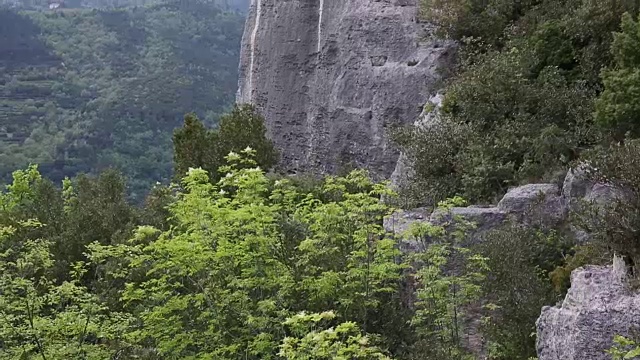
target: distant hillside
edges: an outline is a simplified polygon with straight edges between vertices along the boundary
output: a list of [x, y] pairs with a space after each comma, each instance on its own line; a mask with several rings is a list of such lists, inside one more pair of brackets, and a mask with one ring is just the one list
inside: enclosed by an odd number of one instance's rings
[[[90, 8], [101, 9], [116, 8], [136, 6], [143, 6], [161, 3], [164, 0], [0, 0], [0, 5], [24, 9], [48, 9], [51, 3], [58, 3], [63, 4], [63, 7], [70, 8]], [[247, 11], [251, 0], [206, 0], [207, 3], [218, 6], [222, 8], [243, 12]]]
[[210, 124], [215, 124], [218, 115], [233, 103], [237, 80], [238, 56], [243, 20], [240, 15], [223, 12], [210, 3], [177, 1], [135, 8], [106, 10], [68, 9], [53, 11], [30, 11], [0, 10], [0, 177], [6, 180], [12, 171], [32, 162], [39, 163], [43, 174], [55, 180], [81, 172], [94, 172], [112, 166], [120, 168], [132, 180], [133, 196], [140, 196], [150, 183], [169, 179], [171, 170], [171, 136], [174, 128], [181, 125], [183, 114], [193, 111]]

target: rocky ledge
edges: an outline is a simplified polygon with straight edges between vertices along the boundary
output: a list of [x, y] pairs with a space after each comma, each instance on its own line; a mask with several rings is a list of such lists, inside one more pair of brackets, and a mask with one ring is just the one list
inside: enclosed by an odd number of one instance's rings
[[[475, 227], [468, 237], [468, 243], [475, 243], [487, 232], [498, 228], [506, 221], [512, 221], [525, 225], [542, 225], [550, 227], [559, 227], [568, 224], [569, 216], [572, 210], [585, 203], [601, 204], [606, 203], [622, 196], [621, 192], [607, 185], [591, 180], [585, 167], [569, 170], [562, 185], [548, 183], [536, 184], [529, 184], [511, 189], [495, 206], [480, 206], [454, 207], [445, 213], [441, 210], [436, 210], [432, 213], [425, 208], [397, 211], [385, 219], [384, 226], [387, 231], [401, 237], [415, 222], [427, 222], [438, 225], [450, 220], [454, 217], [473, 223]], [[574, 230], [578, 239], [583, 241], [587, 241], [587, 235]], [[404, 244], [411, 248], [411, 239], [406, 239]]]

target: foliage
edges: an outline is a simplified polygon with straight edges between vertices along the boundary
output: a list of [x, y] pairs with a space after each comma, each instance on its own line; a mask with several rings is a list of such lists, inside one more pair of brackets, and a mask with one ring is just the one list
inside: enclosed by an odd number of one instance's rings
[[371, 340], [360, 332], [356, 323], [352, 322], [342, 323], [328, 329], [322, 329], [322, 323], [334, 319], [335, 315], [332, 311], [312, 314], [301, 313], [287, 319], [285, 323], [297, 337], [286, 337], [281, 346], [279, 355], [288, 360], [371, 360], [375, 359], [384, 360], [391, 360], [381, 350], [370, 344]]
[[522, 16], [527, 11], [539, 2], [534, 0], [515, 1], [510, 0], [421, 0], [420, 7], [422, 18], [435, 25], [440, 36], [446, 36], [456, 40], [461, 40], [472, 37], [489, 44], [499, 44], [503, 39], [505, 28]]
[[608, 352], [608, 354], [612, 355], [613, 360], [618, 360], [635, 359], [640, 357], [640, 345], [635, 341], [619, 335], [615, 335], [613, 341], [614, 339], [614, 345]]
[[638, 22], [634, 21], [631, 14], [627, 13], [622, 17], [621, 32], [615, 34], [611, 50], [614, 59], [613, 64], [602, 72], [604, 90], [596, 102], [596, 121], [600, 124], [610, 128], [617, 132], [618, 139], [628, 131], [636, 138], [640, 133], [640, 105], [636, 91], [640, 82], [640, 54], [637, 49], [640, 42], [640, 26]]
[[107, 358], [265, 359], [398, 358], [468, 359], [468, 348], [482, 325], [475, 320], [487, 315], [482, 332], [489, 338], [494, 359], [524, 359], [531, 354], [531, 327], [540, 307], [556, 299], [548, 276], [571, 252], [569, 244], [552, 232], [510, 227], [490, 234], [480, 248], [469, 247], [469, 235], [475, 225], [454, 215], [453, 208], [467, 204], [460, 196], [439, 203], [433, 224], [423, 223], [410, 228], [407, 240], [418, 245], [419, 251], [404, 260], [397, 243], [383, 230], [382, 219], [392, 211], [379, 198], [392, 195], [385, 185], [371, 182], [363, 170], [310, 183], [269, 177], [255, 164], [255, 150], [245, 149], [240, 154], [231, 152], [219, 172], [224, 175], [214, 184], [204, 169], [192, 168], [179, 186], [156, 187], [145, 208], [137, 210], [126, 203], [123, 178], [111, 170], [96, 178], [84, 177], [64, 181], [61, 190], [40, 176], [35, 166], [14, 173], [14, 181], [0, 197], [0, 226], [5, 230], [0, 249], [3, 292], [0, 296], [0, 311], [5, 314], [2, 356], [35, 358], [43, 353], [49, 358]]
[[[20, 239], [19, 232], [43, 226], [36, 221], [21, 221], [15, 226], [2, 226], [0, 238], [0, 323], [0, 337], [2, 345], [0, 349], [0, 359], [54, 359], [71, 358], [102, 359], [112, 357], [128, 344], [123, 336], [127, 331], [132, 319], [130, 315], [111, 311], [93, 294], [81, 284], [80, 280], [86, 270], [81, 261], [70, 268], [71, 272], [70, 280], [58, 283], [52, 275], [55, 262], [51, 253], [52, 242], [42, 239]], [[18, 205], [6, 200], [24, 190], [18, 186], [13, 186], [2, 200], [2, 206], [4, 211]]]
[[492, 304], [486, 307], [486, 319], [483, 330], [489, 344], [491, 359], [502, 359], [525, 360], [536, 355], [535, 338], [532, 334], [536, 331], [535, 323], [542, 307], [554, 304], [565, 292], [567, 288], [560, 288], [555, 292], [550, 278], [551, 274], [556, 268], [565, 264], [565, 258], [572, 254], [573, 243], [556, 232], [548, 229], [539, 229], [512, 224], [508, 224], [504, 227], [490, 232], [484, 236], [484, 241], [478, 249], [488, 260], [487, 264], [490, 270], [483, 284], [483, 297]]
[[140, 348], [154, 348], [162, 357], [235, 359], [241, 356], [248, 359], [275, 359], [285, 334], [284, 321], [300, 311], [322, 312], [331, 307], [346, 322], [339, 328], [353, 335], [352, 321], [366, 333], [383, 335], [386, 346], [403, 333], [399, 328], [390, 328], [386, 318], [401, 317], [401, 313], [395, 312], [403, 266], [397, 259], [399, 254], [392, 240], [384, 238], [380, 219], [389, 212], [378, 198], [387, 191], [384, 184], [372, 184], [361, 170], [342, 178], [328, 178], [321, 186], [326, 202], [310, 194], [299, 193], [286, 180], [270, 181], [252, 160], [254, 150], [246, 149], [241, 156], [235, 152], [228, 155], [229, 164], [219, 169], [226, 175], [213, 185], [203, 169], [191, 169], [184, 179], [176, 200], [169, 208], [174, 225], [164, 233], [149, 227], [141, 227], [130, 242], [113, 245], [90, 245], [90, 263], [114, 269], [109, 275], [113, 280], [125, 279], [118, 293], [127, 310], [137, 315], [139, 326], [129, 335]]
[[[612, 63], [608, 50], [614, 42], [612, 32], [618, 29], [623, 12], [637, 13], [636, 2], [631, 0], [514, 1], [510, 0], [477, 1], [473, 0], [431, 0], [423, 2], [425, 20], [436, 24], [439, 31], [463, 42], [461, 60], [454, 77], [448, 83], [438, 125], [425, 129], [409, 129], [398, 141], [415, 165], [414, 185], [409, 188], [422, 191], [412, 195], [423, 204], [460, 194], [474, 203], [493, 201], [510, 187], [523, 182], [551, 180], [558, 169], [564, 169], [572, 161], [579, 157], [583, 150], [598, 143], [603, 136], [593, 124], [594, 101], [601, 88], [600, 69]], [[617, 36], [616, 44], [621, 42], [621, 36]]]
[[486, 258], [465, 247], [463, 243], [474, 225], [459, 217], [451, 215], [450, 209], [465, 202], [460, 198], [453, 198], [439, 204], [440, 215], [449, 220], [440, 225], [433, 225], [428, 223], [418, 224], [409, 229], [410, 238], [418, 242], [420, 250], [411, 258], [415, 265], [416, 296], [415, 313], [410, 324], [416, 329], [417, 339], [414, 351], [426, 359], [470, 359], [465, 336], [472, 326], [468, 321], [480, 299], [482, 282], [488, 270]]
[[203, 123], [192, 113], [186, 115], [183, 127], [175, 131], [173, 136], [174, 152], [174, 173], [179, 178], [185, 175], [190, 168], [204, 168], [210, 175], [211, 181], [217, 182], [221, 175], [217, 170], [226, 163], [225, 157], [231, 152], [239, 152], [248, 147], [256, 150], [256, 162], [262, 169], [269, 170], [277, 163], [278, 155], [272, 142], [266, 136], [266, 129], [263, 118], [252, 105], [248, 104], [234, 106], [231, 112], [222, 116], [218, 127], [211, 130], [206, 129]]
[[610, 254], [615, 253], [624, 257], [631, 265], [640, 263], [640, 243], [636, 235], [640, 224], [640, 202], [640, 178], [638, 172], [640, 168], [639, 158], [640, 154], [640, 140], [631, 140], [621, 144], [616, 144], [591, 150], [585, 158], [593, 169], [590, 175], [593, 179], [602, 182], [608, 192], [609, 201], [589, 206], [584, 206], [579, 215], [581, 228], [591, 234], [593, 246], [597, 247], [597, 251], [603, 254]]
[[98, 173], [109, 166], [119, 168], [130, 180], [132, 197], [141, 202], [146, 191], [157, 181], [168, 181], [171, 176], [171, 133], [185, 113], [193, 111], [212, 125], [231, 104], [237, 84], [237, 67], [243, 19], [239, 14], [222, 12], [215, 4], [205, 0], [183, 1], [166, 0], [142, 7], [104, 10], [82, 9], [67, 9], [60, 11], [24, 11], [0, 9], [0, 124], [1, 158], [0, 177], [7, 182], [12, 171], [32, 163], [38, 163], [44, 175], [56, 182], [79, 173]]

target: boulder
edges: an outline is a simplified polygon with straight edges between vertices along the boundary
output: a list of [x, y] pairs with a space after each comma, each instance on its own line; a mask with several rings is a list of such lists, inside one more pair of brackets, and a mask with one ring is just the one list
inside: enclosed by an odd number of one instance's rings
[[628, 335], [635, 330], [640, 329], [640, 294], [630, 289], [627, 282], [626, 266], [621, 258], [615, 258], [613, 266], [588, 266], [575, 270], [571, 277], [571, 287], [561, 305], [543, 308], [541, 315], [537, 321], [537, 350], [539, 360], [611, 360], [610, 356], [605, 351], [611, 348], [614, 335]]
[[485, 233], [501, 226], [507, 217], [507, 213], [496, 207], [471, 207], [455, 207], [447, 210], [439, 209], [433, 212], [429, 220], [433, 224], [447, 226], [462, 222], [473, 226], [467, 230], [467, 237], [464, 242], [470, 244], [476, 243], [481, 237]]
[[567, 208], [565, 204], [565, 199], [561, 196], [559, 187], [554, 184], [529, 184], [524, 186], [516, 187], [508, 192], [497, 205], [498, 209], [511, 215], [514, 220], [524, 223], [530, 223], [534, 222], [541, 223], [548, 225], [555, 225], [565, 220], [567, 213]]

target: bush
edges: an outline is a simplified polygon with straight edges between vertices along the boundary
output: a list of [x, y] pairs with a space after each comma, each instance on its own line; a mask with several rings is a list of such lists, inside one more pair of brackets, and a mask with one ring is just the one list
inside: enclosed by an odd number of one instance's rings
[[277, 163], [278, 154], [273, 144], [266, 136], [266, 129], [263, 118], [252, 105], [235, 105], [231, 112], [222, 116], [217, 129], [206, 129], [203, 123], [192, 113], [185, 116], [184, 126], [180, 129], [176, 130], [173, 137], [174, 149], [174, 176], [179, 179], [186, 174], [190, 168], [202, 168], [209, 173], [212, 181], [216, 182], [222, 175], [217, 170], [226, 163], [225, 157], [231, 152], [238, 153], [249, 147], [257, 151], [256, 163], [263, 169], [269, 170]]
[[481, 253], [488, 258], [489, 273], [483, 287], [485, 301], [490, 303], [487, 321], [484, 327], [484, 332], [490, 345], [492, 359], [517, 360], [526, 360], [536, 355], [535, 338], [530, 335], [535, 332], [535, 322], [539, 316], [541, 307], [554, 304], [563, 293], [555, 292], [548, 275], [557, 267], [564, 264], [564, 257], [571, 252], [572, 242], [552, 231], [545, 231], [514, 225], [509, 225], [489, 233], [485, 237], [485, 243], [479, 246]]
[[592, 235], [593, 244], [598, 247], [600, 253], [614, 253], [624, 256], [631, 265], [640, 263], [640, 240], [637, 236], [640, 226], [640, 140], [632, 140], [622, 144], [618, 144], [596, 149], [588, 153], [586, 157], [594, 170], [591, 176], [596, 180], [605, 184], [610, 190], [609, 197], [603, 202], [589, 206], [584, 206], [580, 214], [581, 226]]
[[615, 34], [615, 38], [611, 48], [611, 52], [614, 58], [614, 63], [602, 72], [602, 76], [605, 89], [596, 102], [596, 119], [599, 124], [613, 130], [618, 138], [628, 132], [636, 138], [640, 133], [640, 95], [639, 91], [640, 87], [640, 53], [638, 49], [640, 45], [640, 23], [633, 20], [632, 16], [627, 13], [622, 18], [621, 32]]
[[[422, 4], [424, 17], [446, 35], [463, 41], [463, 58], [454, 77], [447, 86], [439, 127], [434, 130], [411, 129], [398, 142], [413, 162], [416, 170], [413, 185], [409, 187], [415, 195], [415, 203], [430, 203], [455, 195], [461, 195], [473, 202], [493, 202], [510, 187], [525, 182], [548, 180], [560, 169], [564, 169], [586, 149], [598, 143], [603, 138], [598, 128], [593, 126], [594, 101], [602, 85], [599, 78], [600, 69], [610, 64], [612, 57], [607, 55], [613, 40], [612, 32], [617, 30], [624, 11], [637, 12], [635, 1], [627, 0], [508, 1], [504, 0], [477, 1], [473, 0], [425, 0]], [[599, 105], [602, 122], [615, 121], [615, 126], [622, 121], [611, 120], [610, 114], [619, 111], [627, 117], [634, 116], [633, 93], [629, 93], [628, 108]], [[622, 72], [623, 81], [608, 73], [604, 83], [628, 92], [633, 90], [633, 78]], [[618, 49], [626, 38], [618, 34], [614, 43], [614, 57], [619, 58]], [[619, 100], [618, 92], [608, 96]], [[630, 30], [636, 23], [624, 25]], [[442, 164], [430, 164], [441, 160]]]

